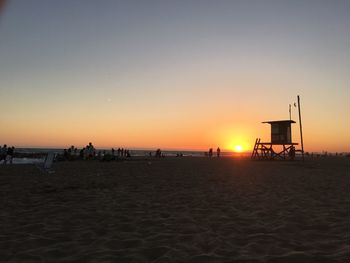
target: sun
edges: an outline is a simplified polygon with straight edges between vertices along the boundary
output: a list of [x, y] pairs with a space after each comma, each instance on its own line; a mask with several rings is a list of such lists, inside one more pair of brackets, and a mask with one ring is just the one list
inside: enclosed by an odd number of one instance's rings
[[240, 145], [235, 145], [234, 147], [234, 151], [237, 152], [242, 152], [243, 151], [243, 147]]
[[243, 153], [250, 149], [250, 145], [247, 140], [243, 137], [235, 137], [231, 138], [228, 138], [227, 140], [226, 149], [230, 151], [230, 152], [239, 153]]

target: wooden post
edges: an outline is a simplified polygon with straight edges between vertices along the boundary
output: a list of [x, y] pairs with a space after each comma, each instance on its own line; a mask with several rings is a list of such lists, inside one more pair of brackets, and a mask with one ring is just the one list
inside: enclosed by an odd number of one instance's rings
[[301, 144], [302, 158], [304, 162], [304, 148], [303, 141], [302, 126], [301, 114], [300, 105], [300, 99], [299, 95], [297, 96], [298, 104], [299, 119], [300, 129]]

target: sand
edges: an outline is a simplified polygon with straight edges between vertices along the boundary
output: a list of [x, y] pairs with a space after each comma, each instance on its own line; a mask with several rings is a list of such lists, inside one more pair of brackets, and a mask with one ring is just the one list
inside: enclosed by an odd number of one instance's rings
[[102, 163], [97, 161], [86, 162], [82, 161], [54, 163], [52, 174], [44, 174], [33, 165], [0, 166], [0, 230], [0, 260], [6, 262], [350, 262], [350, 158], [321, 158], [307, 161], [304, 165], [299, 162], [263, 162], [229, 158], [211, 159], [185, 157]]

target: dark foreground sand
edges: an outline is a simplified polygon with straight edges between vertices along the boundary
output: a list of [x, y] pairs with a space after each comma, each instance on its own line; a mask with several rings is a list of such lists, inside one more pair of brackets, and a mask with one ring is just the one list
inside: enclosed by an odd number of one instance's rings
[[63, 162], [54, 164], [55, 174], [44, 174], [32, 165], [0, 166], [0, 261], [5, 262], [350, 262], [350, 158], [332, 158], [309, 161], [303, 165], [297, 162], [257, 162], [236, 159], [168, 158], [159, 160], [143, 160], [105, 163], [97, 162]]

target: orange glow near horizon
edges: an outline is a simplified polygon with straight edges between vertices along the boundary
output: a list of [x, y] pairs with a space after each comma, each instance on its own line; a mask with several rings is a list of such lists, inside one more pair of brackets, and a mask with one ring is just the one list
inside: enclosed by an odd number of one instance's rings
[[[101, 126], [93, 126], [88, 129], [83, 127], [88, 127], [88, 123], [70, 122], [67, 128], [62, 128], [49, 121], [42, 121], [40, 125], [32, 121], [32, 125], [28, 125], [24, 120], [15, 124], [5, 121], [0, 121], [1, 127], [8, 127], [7, 129], [0, 132], [3, 144], [13, 145], [17, 148], [23, 147], [56, 148], [64, 148], [74, 144], [77, 147], [83, 147], [91, 141], [97, 148], [121, 147], [135, 149], [153, 149], [157, 148], [173, 150], [187, 150], [206, 151], [210, 148], [220, 147], [223, 152], [229, 151], [238, 153], [251, 151], [256, 137], [259, 136], [265, 141], [269, 141], [269, 137], [270, 127], [257, 123], [258, 128], [252, 127], [252, 131], [245, 130], [243, 134], [240, 128], [232, 129], [225, 127], [214, 127], [218, 129], [206, 130], [206, 123], [186, 129], [179, 129], [166, 123], [158, 123], [157, 129], [144, 125], [140, 126], [118, 127], [110, 126], [106, 130], [107, 124], [101, 123]], [[306, 151], [321, 151], [315, 147], [317, 143], [316, 137], [311, 137], [310, 132], [306, 130], [304, 140], [306, 147]], [[293, 131], [293, 141], [300, 142], [296, 124]], [[347, 147], [340, 145], [333, 149], [327, 148], [335, 151], [346, 151]], [[178, 127], [191, 127], [181, 123]], [[57, 123], [61, 123], [56, 119]]]
[[[249, 116], [245, 120], [231, 121], [235, 125], [229, 124], [231, 116], [222, 116], [222, 120], [217, 119], [218, 124], [214, 126], [210, 125], [211, 115], [196, 120], [196, 125], [192, 125], [193, 118], [188, 119], [184, 116], [170, 119], [148, 120], [155, 125], [147, 125], [146, 121], [136, 119], [137, 115], [124, 120], [120, 118], [120, 123], [116, 124], [109, 115], [100, 117], [88, 116], [74, 112], [69, 115], [58, 116], [52, 111], [51, 118], [46, 118], [43, 114], [31, 119], [27, 116], [16, 116], [16, 122], [6, 115], [0, 122], [1, 127], [8, 127], [0, 131], [2, 142], [17, 148], [25, 147], [52, 148], [65, 148], [73, 145], [79, 148], [91, 142], [98, 148], [122, 147], [132, 149], [154, 149], [187, 151], [185, 150], [206, 151], [210, 148], [220, 147], [223, 152], [234, 152], [239, 153], [252, 151], [254, 144], [255, 138], [259, 137], [264, 141], [270, 141], [270, 127]], [[328, 140], [324, 138], [327, 134], [324, 127], [322, 137], [312, 136], [312, 126], [306, 126], [304, 135], [305, 149], [310, 152], [323, 150], [315, 147], [319, 139], [328, 144]], [[347, 151], [347, 144], [342, 145], [335, 140], [324, 147], [328, 150], [336, 152]], [[292, 135], [293, 141], [300, 142], [298, 126], [294, 124]], [[339, 137], [345, 138], [346, 134], [339, 133]]]
[[[239, 153], [252, 151], [251, 150], [253, 146], [252, 143], [252, 139], [254, 136], [251, 132], [244, 127], [240, 127], [240, 128], [230, 130], [231, 132], [230, 134], [226, 136], [224, 134], [223, 138], [227, 137], [226, 139], [226, 143], [224, 144], [224, 148], [228, 151]], [[241, 128], [243, 132], [241, 132]]]
[[237, 152], [243, 152], [243, 147], [241, 145], [237, 145], [234, 147], [234, 151]]

